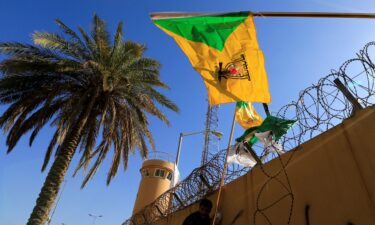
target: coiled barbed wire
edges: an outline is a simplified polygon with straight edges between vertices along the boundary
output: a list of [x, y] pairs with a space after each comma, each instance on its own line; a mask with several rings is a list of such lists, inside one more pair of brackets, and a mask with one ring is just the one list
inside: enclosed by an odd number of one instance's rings
[[[356, 58], [348, 60], [337, 70], [332, 70], [330, 74], [320, 79], [316, 84], [309, 87], [300, 92], [298, 100], [284, 106], [276, 114], [277, 117], [292, 119], [296, 119], [297, 123], [292, 128], [289, 133], [282, 138], [281, 142], [284, 150], [294, 150], [283, 160], [275, 153], [270, 157], [267, 158], [268, 161], [276, 157], [279, 159], [274, 162], [278, 166], [278, 170], [268, 171], [266, 166], [259, 165], [263, 174], [267, 179], [262, 185], [257, 195], [255, 211], [253, 215], [253, 224], [256, 225], [259, 220], [266, 221], [268, 225], [277, 224], [290, 224], [293, 210], [294, 200], [294, 195], [286, 168], [292, 160], [294, 155], [298, 150], [301, 144], [337, 125], [354, 114], [355, 108], [353, 105], [336, 85], [335, 80], [339, 80], [351, 94], [360, 105], [364, 108], [374, 105], [375, 101], [375, 92], [374, 88], [375, 76], [375, 69], [370, 52], [370, 48], [374, 48], [375, 42], [370, 42], [358, 53]], [[290, 206], [286, 221], [272, 221], [271, 216], [267, 214], [267, 210], [283, 201], [287, 201]], [[266, 201], [266, 187], [273, 184], [278, 187], [280, 196], [273, 202]], [[264, 150], [261, 157], [267, 153]]]
[[[283, 160], [275, 153], [266, 156], [267, 152], [259, 145], [254, 146], [255, 151], [261, 152], [260, 158], [266, 159], [265, 163], [273, 159], [278, 158], [275, 162], [280, 166], [278, 170], [268, 171], [266, 165], [259, 165], [262, 172], [267, 178], [257, 194], [256, 203], [256, 208], [253, 215], [253, 225], [261, 218], [269, 224], [283, 224], [281, 220], [272, 221], [266, 211], [282, 201], [289, 201], [290, 206], [287, 219], [284, 224], [290, 224], [293, 210], [294, 197], [286, 167], [292, 160], [294, 154], [300, 145], [306, 141], [335, 126], [353, 114], [354, 107], [336, 86], [334, 80], [338, 78], [364, 108], [375, 104], [375, 67], [370, 50], [375, 51], [375, 42], [370, 42], [358, 53], [356, 58], [348, 60], [337, 70], [332, 70], [330, 74], [322, 78], [315, 84], [300, 92], [298, 100], [290, 103], [281, 108], [274, 116], [283, 118], [296, 119], [297, 123], [292, 128], [280, 141], [285, 150], [296, 150], [290, 153], [287, 159]], [[198, 201], [207, 195], [218, 189], [226, 155], [226, 148], [217, 154], [206, 164], [193, 170], [190, 175], [174, 187], [160, 196], [152, 203], [148, 205], [123, 223], [123, 225], [141, 225], [150, 224]], [[276, 182], [284, 192], [275, 201], [270, 203], [263, 200], [265, 195], [264, 188], [272, 182]], [[231, 163], [228, 167], [224, 183], [228, 183], [247, 173], [249, 169]]]

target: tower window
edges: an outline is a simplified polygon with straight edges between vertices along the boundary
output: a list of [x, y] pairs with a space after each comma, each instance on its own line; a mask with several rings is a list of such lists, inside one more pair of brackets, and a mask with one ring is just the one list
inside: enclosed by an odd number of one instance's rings
[[143, 177], [147, 177], [151, 174], [149, 174], [149, 170], [147, 169], [142, 169], [141, 173]]
[[169, 172], [167, 176], [167, 178], [168, 180], [172, 180], [173, 174], [172, 172]]
[[165, 170], [163, 169], [156, 169], [155, 172], [154, 176], [157, 177], [159, 177], [164, 178], [165, 174]]

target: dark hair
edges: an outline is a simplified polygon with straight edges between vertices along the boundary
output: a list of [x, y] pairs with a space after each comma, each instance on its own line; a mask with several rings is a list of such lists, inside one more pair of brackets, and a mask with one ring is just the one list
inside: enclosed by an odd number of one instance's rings
[[202, 199], [199, 204], [199, 206], [203, 206], [207, 208], [212, 209], [212, 202], [210, 200], [206, 199]]

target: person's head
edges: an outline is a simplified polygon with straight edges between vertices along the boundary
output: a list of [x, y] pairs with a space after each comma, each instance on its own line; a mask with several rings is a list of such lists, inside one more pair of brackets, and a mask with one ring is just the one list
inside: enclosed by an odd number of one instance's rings
[[212, 202], [210, 200], [206, 199], [202, 199], [199, 204], [199, 212], [202, 217], [208, 217], [212, 208]]

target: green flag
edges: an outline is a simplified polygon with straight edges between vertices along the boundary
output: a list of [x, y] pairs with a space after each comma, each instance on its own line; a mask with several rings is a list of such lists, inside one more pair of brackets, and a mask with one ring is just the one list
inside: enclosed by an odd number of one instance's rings
[[272, 131], [273, 136], [275, 141], [278, 141], [281, 137], [287, 133], [287, 132], [293, 125], [297, 120], [288, 120], [272, 116], [267, 116], [267, 117], [260, 126], [247, 129], [242, 136], [236, 139], [237, 142], [246, 141], [251, 145], [252, 145], [256, 143], [258, 139], [257, 138], [254, 134], [256, 133], [260, 133], [268, 131]]

